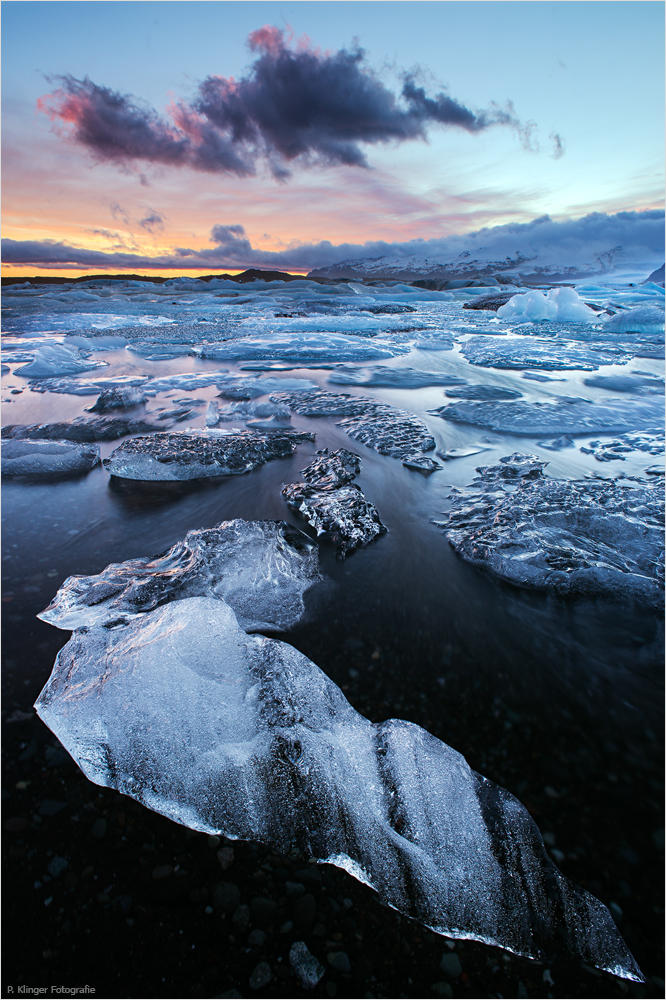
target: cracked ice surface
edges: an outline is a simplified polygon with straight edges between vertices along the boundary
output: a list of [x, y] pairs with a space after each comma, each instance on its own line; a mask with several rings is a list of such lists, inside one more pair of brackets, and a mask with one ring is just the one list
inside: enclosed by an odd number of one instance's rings
[[517, 586], [555, 591], [561, 594], [597, 594], [608, 597], [627, 597], [648, 605], [658, 605], [663, 598], [664, 534], [664, 482], [647, 483], [633, 480], [555, 480], [544, 475], [545, 464], [532, 456], [515, 454], [502, 459], [498, 465], [476, 469], [479, 474], [468, 490], [456, 494], [446, 521], [440, 522], [452, 547], [467, 561], [482, 567]]
[[92, 625], [100, 626], [126, 621], [167, 602], [193, 596], [213, 597], [227, 602], [234, 610], [242, 627], [248, 631], [288, 629], [300, 621], [304, 613], [303, 593], [320, 579], [317, 547], [304, 533], [284, 522], [235, 520], [222, 522], [213, 528], [188, 531], [186, 537], [161, 554], [110, 565], [97, 575], [68, 577], [61, 586], [52, 602], [38, 617], [59, 628], [71, 630]]
[[408, 352], [409, 348], [401, 344], [370, 341], [334, 333], [310, 333], [303, 332], [296, 334], [277, 334], [269, 338], [251, 337], [203, 346], [198, 352], [200, 357], [213, 360], [230, 361], [253, 360], [251, 359], [286, 361], [297, 363], [299, 367], [314, 367], [322, 363], [353, 361], [368, 361], [388, 358]]
[[134, 437], [123, 442], [103, 463], [111, 475], [132, 480], [151, 481], [180, 481], [246, 473], [271, 460], [291, 456], [299, 443], [314, 440], [314, 435], [303, 432], [285, 431], [263, 433], [244, 431], [227, 433], [214, 430], [158, 433], [148, 436]]
[[663, 428], [663, 403], [655, 398], [639, 399], [622, 399], [607, 403], [596, 403], [580, 398], [559, 397], [555, 402], [504, 401], [494, 402], [465, 401], [440, 408], [436, 413], [444, 419], [496, 431], [522, 436], [538, 437], [552, 435], [584, 435], [590, 433], [623, 433], [628, 431], [653, 430], [657, 432]]
[[582, 346], [578, 343], [532, 336], [488, 336], [483, 338], [475, 337], [467, 341], [460, 350], [463, 355], [471, 364], [477, 366], [513, 370], [528, 369], [561, 370], [574, 369], [591, 371], [611, 362], [625, 363], [629, 358], [619, 345], [603, 343], [597, 347]]
[[305, 481], [286, 485], [282, 490], [282, 495], [290, 507], [314, 527], [318, 535], [326, 535], [336, 546], [340, 559], [387, 532], [375, 507], [365, 496], [359, 486], [351, 481], [360, 473], [360, 458], [343, 448], [332, 452], [325, 449], [317, 452], [314, 461], [302, 470]]
[[116, 628], [93, 627], [76, 632], [58, 655], [50, 678], [35, 704], [38, 713], [93, 783], [116, 789], [177, 822], [207, 833], [259, 841], [283, 852], [295, 847], [311, 858], [339, 866], [374, 889], [384, 902], [445, 936], [475, 939], [539, 959], [568, 950], [590, 964], [630, 979], [643, 978], [606, 909], [599, 901], [564, 878], [549, 859], [533, 819], [513, 796], [474, 772], [460, 754], [416, 725], [393, 719], [376, 726], [360, 715], [316, 665], [284, 642], [243, 633], [231, 608], [223, 601], [197, 597], [176, 601]]
[[352, 439], [357, 440], [381, 454], [403, 459], [425, 451], [434, 450], [435, 442], [424, 423], [416, 416], [405, 411], [365, 397], [331, 393], [324, 391], [315, 391], [295, 394], [277, 393], [270, 397], [273, 402], [284, 403], [299, 414], [307, 416], [343, 416], [338, 423]]

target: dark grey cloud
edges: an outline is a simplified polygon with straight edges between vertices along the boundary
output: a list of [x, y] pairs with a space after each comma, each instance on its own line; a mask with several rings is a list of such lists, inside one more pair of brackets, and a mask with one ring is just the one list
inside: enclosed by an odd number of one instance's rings
[[159, 213], [151, 209], [146, 216], [139, 221], [139, 226], [148, 232], [153, 233], [156, 231], [162, 231], [164, 228], [164, 217]]
[[68, 75], [57, 78], [59, 88], [40, 100], [40, 107], [68, 128], [72, 137], [98, 158], [127, 166], [137, 161], [191, 167], [204, 171], [244, 176], [255, 173], [258, 163], [263, 161], [278, 180], [286, 180], [293, 162], [367, 167], [365, 146], [427, 138], [429, 128], [445, 126], [477, 133], [494, 126], [507, 126], [519, 133], [524, 144], [529, 145], [535, 123], [521, 123], [509, 101], [503, 108], [493, 102], [484, 110], [472, 110], [443, 91], [430, 96], [417, 80], [417, 73], [403, 74], [402, 88], [396, 93], [383, 83], [367, 64], [364, 50], [357, 45], [326, 54], [312, 47], [306, 39], [293, 47], [280, 29], [267, 25], [250, 34], [248, 42], [255, 59], [241, 79], [210, 75], [200, 83], [192, 101], [172, 104], [167, 118], [130, 95], [124, 95], [86, 79], [81, 80]]
[[615, 247], [622, 247], [627, 259], [641, 262], [664, 257], [664, 210], [641, 212], [593, 213], [580, 219], [556, 222], [545, 216], [531, 222], [484, 228], [475, 232], [436, 239], [401, 242], [372, 241], [362, 244], [333, 244], [328, 241], [291, 246], [279, 251], [266, 251], [253, 247], [241, 225], [215, 225], [211, 231], [211, 246], [202, 249], [176, 248], [169, 254], [149, 257], [134, 253], [93, 251], [54, 241], [19, 241], [5, 238], [2, 242], [2, 254], [5, 264], [22, 264], [43, 267], [58, 267], [144, 270], [174, 268], [183, 271], [198, 269], [241, 269], [249, 267], [311, 270], [351, 260], [361, 261], [382, 256], [411, 259], [416, 255], [445, 263], [461, 259], [463, 253], [483, 259], [504, 260], [518, 250], [524, 253], [544, 255], [564, 265], [589, 261]]

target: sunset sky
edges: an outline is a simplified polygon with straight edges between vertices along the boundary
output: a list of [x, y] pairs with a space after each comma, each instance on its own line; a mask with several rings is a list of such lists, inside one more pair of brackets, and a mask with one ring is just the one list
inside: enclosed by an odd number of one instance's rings
[[7, 2], [2, 5], [3, 270], [4, 274], [134, 272], [195, 274], [257, 266], [302, 270], [376, 250], [375, 244], [434, 239], [510, 222], [526, 222], [546, 214], [557, 220], [604, 212], [662, 208], [664, 184], [664, 4], [651, 2], [535, 3], [107, 3]]

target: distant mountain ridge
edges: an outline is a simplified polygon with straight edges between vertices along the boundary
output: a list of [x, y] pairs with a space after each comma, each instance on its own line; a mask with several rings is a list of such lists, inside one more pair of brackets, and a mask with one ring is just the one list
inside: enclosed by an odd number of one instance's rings
[[484, 229], [466, 235], [391, 245], [385, 243], [386, 253], [350, 258], [310, 271], [309, 277], [367, 280], [381, 279], [411, 281], [424, 278], [441, 283], [484, 279], [527, 284], [543, 281], [559, 281], [623, 270], [642, 270], [647, 274], [660, 264], [664, 257], [664, 212], [655, 211], [618, 213], [612, 216], [596, 213], [575, 221], [555, 222], [546, 215], [527, 224], [512, 224]]

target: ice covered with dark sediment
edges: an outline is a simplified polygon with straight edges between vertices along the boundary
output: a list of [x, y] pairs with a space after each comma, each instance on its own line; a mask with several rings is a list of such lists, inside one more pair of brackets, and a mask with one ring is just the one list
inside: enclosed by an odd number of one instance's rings
[[9, 439], [3, 440], [2, 447], [1, 473], [3, 478], [21, 478], [33, 480], [53, 480], [71, 477], [86, 473], [100, 463], [99, 449], [96, 445], [60, 440]]
[[36, 711], [93, 783], [120, 791], [168, 818], [199, 831], [263, 843], [278, 851], [298, 851], [316, 861], [338, 866], [376, 891], [383, 902], [441, 934], [497, 945], [518, 954], [543, 959], [568, 953], [626, 979], [643, 979], [604, 904], [566, 879], [551, 862], [535, 824], [518, 799], [473, 771], [461, 755], [417, 725], [394, 719], [375, 725], [356, 712], [339, 689], [312, 661], [283, 641], [245, 634], [226, 601], [194, 596], [172, 602], [116, 627], [89, 626], [76, 631], [57, 657], [52, 673], [36, 703]]
[[610, 403], [594, 402], [578, 397], [557, 397], [551, 402], [529, 401], [525, 400], [492, 402], [466, 401], [442, 407], [437, 412], [440, 417], [457, 423], [468, 424], [498, 432], [531, 437], [566, 435], [579, 436], [591, 433], [622, 433], [632, 431], [661, 430], [663, 426], [663, 405], [656, 397], [619, 399]]
[[189, 531], [184, 538], [159, 555], [110, 564], [98, 574], [90, 576], [73, 576], [66, 579], [49, 605], [38, 617], [59, 628], [68, 630], [124, 622], [167, 602], [197, 596], [225, 600], [233, 609], [245, 630], [283, 630], [293, 627], [304, 615], [303, 593], [320, 579], [317, 545], [302, 532], [283, 521], [251, 521], [235, 519], [222, 522], [213, 528]]
[[69, 422], [61, 422], [46, 424], [20, 425], [7, 425], [2, 428], [2, 437], [16, 439], [62, 440], [82, 442], [107, 441], [117, 439], [126, 435], [146, 433], [159, 430], [158, 426], [144, 419], [130, 418], [123, 416], [102, 416], [90, 418], [80, 416]]
[[340, 559], [387, 532], [375, 507], [365, 496], [359, 486], [351, 482], [360, 473], [360, 458], [343, 448], [331, 451], [324, 449], [317, 452], [312, 462], [303, 471], [304, 481], [285, 485], [282, 490], [282, 495], [288, 505], [314, 528], [318, 535], [323, 535], [335, 545]]
[[450, 511], [442, 524], [451, 545], [462, 558], [517, 586], [552, 591], [565, 595], [596, 595], [623, 600], [632, 599], [647, 605], [658, 605], [663, 599], [664, 567], [664, 482], [595, 479], [567, 480], [552, 479], [543, 472], [547, 464], [533, 456], [516, 454], [503, 458], [498, 465], [477, 468], [478, 476], [467, 490], [454, 494]]
[[364, 397], [330, 393], [325, 391], [314, 391], [294, 394], [278, 393], [271, 396], [272, 401], [286, 404], [291, 409], [301, 415], [319, 417], [343, 417], [337, 423], [353, 439], [382, 454], [402, 459], [435, 449], [435, 441], [424, 423], [415, 415], [394, 407], [389, 404]]
[[226, 432], [212, 429], [198, 431], [190, 430], [168, 432], [130, 438], [123, 442], [103, 463], [112, 476], [141, 481], [180, 481], [232, 475], [246, 473], [271, 460], [291, 456], [298, 444], [314, 440], [314, 435], [304, 432], [289, 431], [259, 432], [243, 430]]

